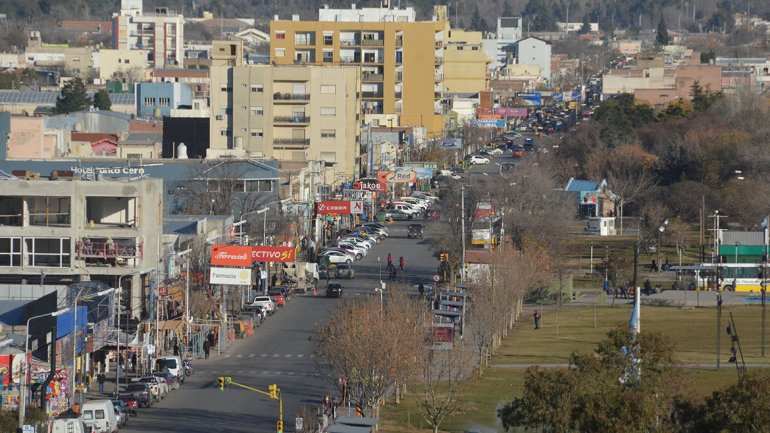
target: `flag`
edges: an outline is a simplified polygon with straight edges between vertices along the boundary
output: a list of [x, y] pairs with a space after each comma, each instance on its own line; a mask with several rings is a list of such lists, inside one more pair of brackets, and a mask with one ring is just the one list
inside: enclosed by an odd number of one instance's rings
[[628, 331], [635, 336], [639, 335], [640, 329], [640, 292], [637, 287], [634, 291], [634, 305], [628, 327]]

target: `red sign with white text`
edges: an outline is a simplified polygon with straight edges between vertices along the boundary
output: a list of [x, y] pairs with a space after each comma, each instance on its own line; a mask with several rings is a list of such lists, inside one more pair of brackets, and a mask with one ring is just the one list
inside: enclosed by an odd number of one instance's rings
[[217, 245], [212, 245], [211, 250], [211, 259], [210, 261], [211, 265], [241, 267], [250, 267], [252, 263], [251, 254], [252, 254], [251, 247], [247, 246]]
[[251, 262], [295, 262], [296, 260], [295, 256], [296, 252], [295, 247], [288, 247], [258, 246], [249, 247], [251, 250]]
[[317, 203], [317, 214], [332, 215], [347, 215], [351, 213], [350, 201], [323, 201]]

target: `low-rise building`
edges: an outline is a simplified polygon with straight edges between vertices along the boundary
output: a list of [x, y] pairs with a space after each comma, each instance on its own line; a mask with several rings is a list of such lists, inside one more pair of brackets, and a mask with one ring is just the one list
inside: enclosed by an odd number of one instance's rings
[[193, 95], [191, 89], [186, 84], [180, 83], [138, 83], [136, 86], [136, 116], [144, 118], [159, 118], [171, 115], [171, 111], [182, 107], [191, 107]]

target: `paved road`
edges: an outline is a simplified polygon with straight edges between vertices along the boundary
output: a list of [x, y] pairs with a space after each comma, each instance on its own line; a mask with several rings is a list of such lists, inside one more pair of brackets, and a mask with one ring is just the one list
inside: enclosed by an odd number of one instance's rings
[[180, 388], [150, 409], [140, 409], [140, 416], [131, 419], [124, 432], [184, 432], [188, 433], [233, 432], [261, 432], [274, 431], [278, 413], [278, 403], [266, 396], [233, 387], [220, 391], [215, 383], [218, 376], [230, 376], [234, 381], [265, 390], [269, 384], [277, 383], [283, 394], [285, 431], [293, 431], [294, 417], [303, 407], [314, 408], [319, 406], [324, 395], [333, 395], [331, 383], [334, 379], [322, 372], [314, 356], [316, 343], [310, 339], [318, 325], [324, 323], [337, 304], [352, 298], [375, 294], [374, 288], [379, 286], [380, 270], [377, 259], [382, 266], [383, 278], [387, 281], [385, 270], [388, 251], [393, 255], [396, 265], [400, 256], [404, 256], [406, 264], [405, 276], [410, 281], [431, 281], [437, 263], [428, 250], [429, 240], [406, 239], [406, 221], [389, 224], [391, 237], [371, 249], [367, 256], [355, 263], [356, 275], [354, 280], [342, 280], [345, 291], [343, 299], [328, 299], [322, 296], [325, 284], [320, 284], [318, 296], [300, 296], [293, 299], [257, 329], [254, 336], [234, 342], [227, 351], [208, 360], [199, 360], [194, 363], [196, 373]]

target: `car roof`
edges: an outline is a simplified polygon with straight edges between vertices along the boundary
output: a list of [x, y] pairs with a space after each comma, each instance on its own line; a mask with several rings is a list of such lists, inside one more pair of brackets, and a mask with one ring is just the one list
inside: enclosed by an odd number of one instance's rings
[[342, 288], [342, 285], [338, 283], [329, 283], [327, 287], [328, 288]]

